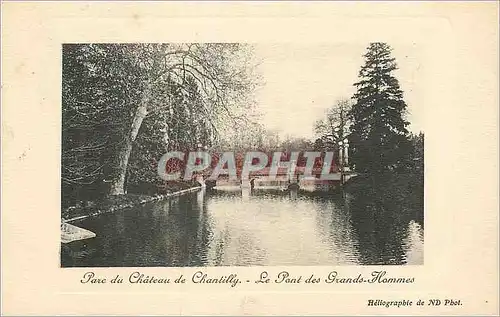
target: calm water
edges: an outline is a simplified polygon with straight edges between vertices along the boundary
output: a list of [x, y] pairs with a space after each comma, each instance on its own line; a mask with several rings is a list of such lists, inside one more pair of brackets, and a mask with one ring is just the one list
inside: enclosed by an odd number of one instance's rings
[[237, 189], [211, 192], [200, 192], [146, 205], [133, 209], [84, 220], [74, 224], [97, 233], [96, 238], [64, 245], [61, 252], [62, 266], [116, 267], [139, 266], [233, 266], [286, 265], [423, 264], [423, 228], [415, 212], [393, 206], [381, 205], [369, 197], [340, 196], [320, 197], [304, 193], [291, 193], [267, 190], [242, 191]]

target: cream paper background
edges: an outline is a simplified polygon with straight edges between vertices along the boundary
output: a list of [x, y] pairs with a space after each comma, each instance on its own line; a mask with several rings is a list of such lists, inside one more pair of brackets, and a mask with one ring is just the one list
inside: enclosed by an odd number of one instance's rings
[[[245, 3], [130, 3], [39, 3], [3, 2], [2, 10], [2, 314], [42, 315], [69, 314], [117, 314], [121, 315], [158, 314], [309, 315], [408, 314], [498, 315], [498, 3], [461, 2], [457, 3], [335, 3], [331, 2]], [[267, 43], [367, 43], [371, 41], [415, 43], [424, 49], [422, 63], [426, 80], [419, 84], [425, 105], [425, 264], [421, 266], [384, 266], [390, 276], [406, 275], [415, 276], [415, 284], [366, 285], [268, 285], [244, 284], [232, 289], [227, 285], [83, 285], [79, 282], [86, 269], [59, 268], [60, 230], [60, 136], [61, 44], [83, 42], [205, 42], [209, 41]], [[226, 267], [202, 268], [210, 275], [237, 273], [240, 278], [255, 280], [263, 269], [274, 275], [286, 268], [294, 275], [323, 275], [336, 268], [342, 275], [368, 273], [381, 267]], [[367, 306], [367, 299], [399, 300], [461, 299], [463, 306], [387, 308]], [[175, 278], [180, 272], [189, 278], [197, 268], [141, 268], [140, 272]], [[127, 277], [134, 268], [95, 268], [96, 274], [110, 278], [118, 274]]]

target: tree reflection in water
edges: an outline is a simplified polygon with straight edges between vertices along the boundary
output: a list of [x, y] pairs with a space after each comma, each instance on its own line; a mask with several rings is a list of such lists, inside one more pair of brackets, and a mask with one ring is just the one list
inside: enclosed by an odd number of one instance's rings
[[352, 188], [344, 194], [323, 194], [300, 191], [290, 192], [277, 189], [254, 189], [243, 192], [238, 188], [230, 190], [201, 191], [123, 211], [84, 220], [75, 224], [97, 233], [97, 237], [87, 241], [87, 251], [82, 257], [70, 256], [78, 253], [80, 247], [76, 245], [65, 246], [62, 256], [62, 266], [244, 266], [267, 265], [320, 265], [423, 264], [423, 212], [415, 202], [404, 193], [394, 193], [394, 189], [379, 186], [377, 190], [366, 190], [362, 188]]
[[365, 265], [376, 264], [423, 264], [423, 198], [421, 202], [414, 198], [418, 194], [404, 189], [412, 187], [396, 186], [386, 179], [374, 179], [374, 186], [357, 188], [346, 195], [346, 207], [351, 216], [352, 226], [356, 235], [357, 246], [360, 256], [360, 262]]

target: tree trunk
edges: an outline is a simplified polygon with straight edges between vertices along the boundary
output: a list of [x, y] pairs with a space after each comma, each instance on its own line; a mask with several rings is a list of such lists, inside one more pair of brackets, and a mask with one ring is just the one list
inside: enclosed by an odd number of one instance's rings
[[142, 96], [141, 102], [136, 111], [131, 127], [130, 134], [125, 137], [124, 143], [118, 155], [118, 174], [115, 179], [111, 185], [110, 191], [110, 195], [121, 195], [125, 193], [125, 183], [126, 177], [129, 158], [132, 151], [133, 143], [136, 138], [142, 123], [147, 114], [148, 110], [148, 105], [150, 97], [151, 91], [150, 85], [148, 85], [145, 90]]
[[132, 142], [128, 136], [125, 141], [124, 145], [120, 151], [118, 159], [118, 174], [116, 178], [111, 185], [110, 195], [121, 195], [125, 193], [125, 184], [126, 174], [128, 163], [129, 158], [132, 150]]

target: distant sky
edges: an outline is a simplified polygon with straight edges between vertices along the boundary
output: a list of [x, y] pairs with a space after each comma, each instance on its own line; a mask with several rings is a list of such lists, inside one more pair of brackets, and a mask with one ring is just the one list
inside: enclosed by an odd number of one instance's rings
[[[358, 72], [364, 61], [363, 55], [366, 51], [367, 43], [363, 45], [342, 44], [257, 44], [255, 51], [257, 59], [261, 61], [258, 70], [262, 77], [264, 85], [257, 93], [257, 106], [263, 114], [262, 123], [268, 128], [278, 131], [282, 137], [287, 135], [312, 138], [314, 134], [313, 127], [315, 120], [321, 118], [326, 108], [334, 104], [337, 99], [344, 98], [350, 98], [355, 91], [353, 85], [357, 80]], [[393, 54], [400, 69], [394, 73], [399, 80], [408, 106], [409, 114], [407, 118], [411, 123], [409, 129], [414, 132], [423, 131], [423, 98], [419, 83], [423, 79], [418, 47], [411, 45], [396, 46], [388, 43], [393, 49]]]

